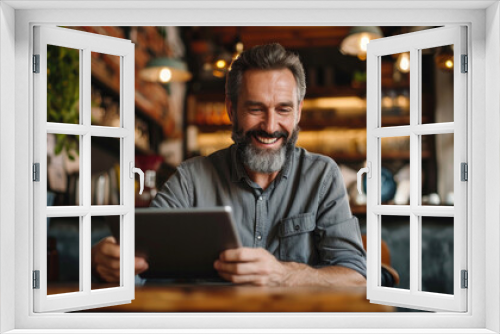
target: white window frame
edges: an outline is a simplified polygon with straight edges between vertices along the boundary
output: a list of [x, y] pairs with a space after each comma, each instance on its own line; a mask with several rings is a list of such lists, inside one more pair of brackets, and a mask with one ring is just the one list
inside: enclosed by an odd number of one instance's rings
[[[457, 25], [430, 29], [396, 36], [377, 39], [368, 44], [367, 53], [367, 163], [370, 167], [371, 178], [367, 178], [367, 298], [374, 303], [433, 311], [454, 311], [463, 312], [467, 310], [467, 289], [462, 288], [460, 277], [462, 270], [467, 270], [467, 218], [467, 194], [468, 182], [461, 181], [460, 174], [461, 163], [467, 163], [467, 135], [466, 126], [467, 104], [467, 85], [468, 73], [461, 72], [461, 56], [467, 54], [466, 27]], [[444, 123], [430, 123], [426, 124], [421, 121], [422, 109], [422, 50], [446, 45], [454, 45], [454, 55], [453, 98], [453, 121]], [[422, 243], [422, 220], [424, 216], [431, 217], [453, 217], [453, 293], [447, 294], [428, 292], [422, 290]], [[422, 135], [451, 134], [453, 138], [453, 147], [452, 178], [454, 185], [454, 206], [425, 206], [421, 204], [422, 164]], [[410, 123], [402, 126], [384, 126], [381, 105], [382, 84], [381, 79], [382, 57], [403, 53], [410, 52]], [[408, 248], [410, 254], [409, 289], [390, 288], [381, 286], [381, 229], [384, 218], [390, 215], [399, 216], [407, 220], [410, 234]], [[410, 169], [410, 201], [408, 205], [382, 205], [380, 192], [381, 186], [382, 151], [381, 144], [382, 138], [397, 137], [404, 136], [409, 139]]]
[[[302, 328], [296, 332], [317, 331], [341, 332], [349, 328], [351, 333], [394, 332], [439, 332], [489, 333], [500, 332], [500, 292], [499, 230], [500, 174], [499, 96], [500, 86], [500, 14], [498, 1], [437, 1], [429, 2], [407, 1], [401, 2], [329, 1], [203, 2], [185, 2], [83, 1], [76, 2], [24, 1], [6, 1], [0, 3], [0, 161], [0, 313], [0, 332], [31, 333], [43, 328], [58, 329], [65, 333], [88, 327], [90, 333], [109, 332], [114, 328], [126, 329], [129, 333], [145, 331], [137, 329], [140, 323], [145, 328], [169, 328], [214, 329], [213, 332], [234, 332], [235, 328], [269, 329], [267, 331], [291, 332], [282, 328]], [[32, 305], [31, 274], [32, 262], [28, 261], [32, 243], [32, 204], [29, 199], [32, 191], [31, 175], [32, 137], [32, 108], [27, 97], [32, 95], [30, 70], [32, 37], [31, 31], [34, 24], [57, 24], [64, 25], [348, 25], [467, 25], [469, 33], [469, 110], [468, 121], [470, 162], [469, 173], [470, 182], [468, 219], [471, 223], [468, 232], [469, 273], [468, 312], [427, 314], [417, 313], [367, 314], [360, 313], [344, 314], [319, 313], [259, 314], [34, 314]], [[123, 5], [132, 9], [120, 9]], [[136, 10], [141, 7], [151, 10]]]
[[[33, 75], [34, 87], [33, 105], [34, 111], [33, 123], [34, 129], [34, 162], [39, 163], [40, 173], [39, 181], [33, 184], [34, 216], [34, 270], [39, 270], [39, 288], [34, 290], [34, 312], [69, 311], [128, 303], [134, 298], [134, 186], [134, 180], [131, 174], [135, 159], [134, 132], [135, 117], [134, 92], [135, 46], [127, 40], [56, 27], [36, 26], [34, 30], [34, 54], [40, 55], [39, 73]], [[47, 45], [78, 49], [80, 61], [79, 87], [80, 119], [79, 124], [52, 123], [47, 121]], [[47, 228], [46, 219], [52, 217], [79, 217], [79, 290], [76, 292], [47, 295]], [[80, 204], [72, 206], [47, 207], [47, 144], [46, 139], [48, 133], [79, 135]], [[95, 126], [91, 124], [91, 52], [119, 56], [120, 72], [120, 127]], [[120, 232], [120, 281], [118, 286], [103, 289], [91, 290], [91, 232], [92, 216], [119, 216]], [[119, 140], [119, 163], [121, 172], [119, 177], [120, 205], [91, 205], [91, 139], [99, 137], [107, 137]]]

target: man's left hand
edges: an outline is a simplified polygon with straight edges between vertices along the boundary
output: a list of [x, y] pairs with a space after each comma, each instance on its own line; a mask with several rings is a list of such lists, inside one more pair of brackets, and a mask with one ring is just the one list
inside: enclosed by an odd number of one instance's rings
[[261, 286], [278, 286], [283, 285], [286, 280], [289, 273], [287, 266], [276, 259], [273, 255], [263, 248], [249, 248], [243, 247], [241, 248], [227, 250], [221, 253], [219, 259], [214, 262], [214, 267], [222, 278], [237, 284], [249, 284]]

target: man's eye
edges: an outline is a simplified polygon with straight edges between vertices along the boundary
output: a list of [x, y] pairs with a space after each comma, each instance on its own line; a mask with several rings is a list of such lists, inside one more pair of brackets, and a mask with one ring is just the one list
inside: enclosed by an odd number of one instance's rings
[[262, 109], [258, 108], [252, 108], [248, 110], [251, 112], [258, 112]]

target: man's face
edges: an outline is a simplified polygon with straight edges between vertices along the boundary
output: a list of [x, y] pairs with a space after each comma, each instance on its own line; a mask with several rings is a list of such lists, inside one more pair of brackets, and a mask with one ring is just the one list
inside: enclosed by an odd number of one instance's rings
[[297, 126], [301, 113], [302, 103], [298, 104], [297, 86], [293, 74], [287, 69], [280, 70], [249, 70], [244, 73], [240, 92], [236, 108], [228, 101], [227, 110], [230, 110], [230, 116], [233, 123], [233, 139], [243, 147], [243, 158], [245, 165], [255, 172], [272, 173], [280, 170], [285, 160], [287, 144], [295, 145], [298, 130]]

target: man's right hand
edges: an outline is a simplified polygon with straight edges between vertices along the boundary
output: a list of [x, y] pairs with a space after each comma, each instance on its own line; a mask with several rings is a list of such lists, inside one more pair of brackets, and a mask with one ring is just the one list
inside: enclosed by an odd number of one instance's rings
[[[120, 282], [120, 247], [117, 243], [114, 237], [110, 236], [103, 239], [98, 243], [92, 247], [91, 256], [91, 260], [92, 270], [101, 278], [107, 282]], [[135, 257], [135, 275], [139, 274], [147, 270], [149, 266], [146, 260], [141, 257]]]

